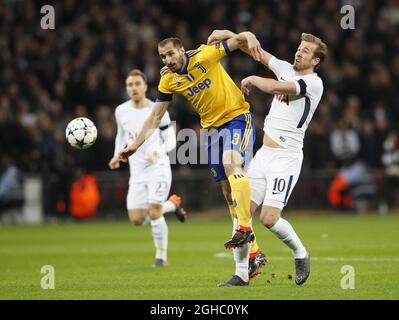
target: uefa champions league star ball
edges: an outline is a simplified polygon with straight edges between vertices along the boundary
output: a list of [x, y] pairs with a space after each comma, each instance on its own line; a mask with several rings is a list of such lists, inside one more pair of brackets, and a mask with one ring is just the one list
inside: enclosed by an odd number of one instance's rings
[[73, 147], [79, 149], [86, 149], [92, 146], [95, 142], [97, 138], [97, 129], [93, 122], [89, 119], [84, 117], [74, 118], [67, 126], [66, 131], [66, 138], [69, 144]]

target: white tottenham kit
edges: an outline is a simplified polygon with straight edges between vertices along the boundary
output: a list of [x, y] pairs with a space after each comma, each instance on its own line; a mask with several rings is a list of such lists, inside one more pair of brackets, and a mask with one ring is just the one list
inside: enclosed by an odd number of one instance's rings
[[294, 81], [296, 88], [296, 95], [275, 95], [269, 112], [264, 123], [264, 132], [283, 148], [271, 148], [264, 145], [257, 152], [249, 167], [248, 174], [251, 182], [252, 192], [252, 199], [255, 203], [275, 207], [282, 209], [286, 204], [294, 186], [298, 179], [302, 165], [303, 155], [302, 151], [305, 132], [311, 120], [323, 93], [323, 84], [321, 79], [316, 73], [304, 75], [296, 75], [292, 64], [272, 57], [269, 62], [269, 69], [273, 71], [279, 81]]
[[[134, 155], [129, 157], [130, 176], [129, 183], [129, 190], [127, 198], [127, 209], [147, 208], [149, 203], [160, 204], [166, 200], [169, 193], [172, 178], [169, 158], [167, 153], [173, 149], [176, 145], [175, 131], [173, 127], [167, 111], [162, 119], [159, 127], [155, 131], [139, 148]], [[131, 99], [117, 107], [115, 111], [115, 116], [117, 124], [117, 135], [115, 141], [115, 156], [127, 145], [131, 145], [136, 139], [143, 126], [144, 123], [151, 113], [154, 103], [148, 99], [148, 105], [143, 108], [135, 108]], [[154, 162], [149, 161], [147, 156], [155, 151], [159, 154], [159, 158]]]

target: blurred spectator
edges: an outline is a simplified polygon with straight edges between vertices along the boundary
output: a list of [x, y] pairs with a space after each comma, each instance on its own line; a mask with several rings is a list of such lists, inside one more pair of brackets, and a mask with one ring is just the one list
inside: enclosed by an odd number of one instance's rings
[[328, 192], [328, 201], [334, 208], [345, 209], [353, 209], [361, 213], [367, 211], [370, 207], [372, 199], [376, 191], [376, 189], [371, 172], [368, 166], [360, 161], [358, 161], [342, 168], [331, 183]]
[[22, 181], [22, 175], [19, 169], [16, 167], [11, 158], [6, 156], [7, 157], [3, 157], [2, 162], [0, 168], [0, 214], [5, 210], [10, 208], [22, 206], [23, 202]]
[[388, 207], [392, 207], [395, 205], [396, 193], [394, 190], [397, 190], [399, 185], [399, 133], [396, 131], [391, 131], [388, 135], [386, 139], [383, 144], [383, 149], [382, 162], [384, 166], [387, 177], [387, 184], [385, 187], [387, 192], [384, 193], [387, 203]]
[[330, 141], [331, 148], [333, 155], [337, 161], [338, 167], [340, 167], [347, 164], [352, 163], [357, 156], [360, 150], [360, 140], [358, 134], [354, 129], [350, 128], [346, 120], [347, 119], [341, 119], [338, 124], [336, 128], [331, 132]]

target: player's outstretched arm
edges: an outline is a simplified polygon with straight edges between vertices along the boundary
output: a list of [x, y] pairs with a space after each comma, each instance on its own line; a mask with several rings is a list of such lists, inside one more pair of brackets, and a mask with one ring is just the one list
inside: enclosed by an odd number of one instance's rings
[[176, 133], [174, 128], [172, 124], [171, 124], [165, 129], [163, 129], [162, 124], [161, 122], [160, 130], [161, 138], [163, 142], [159, 148], [159, 149], [149, 152], [145, 157], [146, 160], [152, 163], [155, 163], [159, 157], [163, 155], [168, 153], [176, 147]]
[[268, 78], [264, 78], [256, 76], [249, 76], [241, 81], [241, 89], [244, 94], [248, 95], [252, 86], [254, 86], [261, 90], [267, 93], [279, 95], [292, 95], [297, 94], [297, 87], [294, 81], [277, 81], [273, 79]]
[[250, 32], [242, 32], [237, 34], [229, 30], [214, 30], [208, 38], [207, 44], [210, 45], [220, 41], [227, 40], [230, 51], [234, 51], [238, 48], [242, 51], [252, 56], [255, 60], [260, 62], [269, 68], [269, 61], [274, 56], [262, 48], [261, 48], [260, 44], [255, 35]]
[[212, 45], [216, 43], [221, 41], [231, 39], [229, 38], [233, 38], [238, 35], [237, 34], [229, 30], [214, 30], [208, 38], [207, 43], [207, 45]]
[[167, 109], [169, 102], [160, 101], [162, 102], [156, 102], [153, 107], [151, 115], [146, 119], [143, 125], [142, 129], [138, 135], [134, 143], [124, 149], [118, 153], [119, 159], [124, 162], [127, 162], [129, 156], [135, 153], [139, 147], [143, 144], [145, 140], [153, 134], [154, 130], [158, 128], [163, 117]]
[[261, 49], [261, 51], [260, 56], [261, 56], [259, 61], [264, 65], [269, 68], [269, 64], [270, 60], [273, 56], [273, 55], [263, 49]]
[[252, 56], [256, 61], [260, 61], [261, 57], [261, 52], [262, 48], [261, 48], [260, 44], [255, 35], [250, 32], [242, 32], [237, 34], [229, 30], [214, 30], [208, 38], [207, 44], [211, 45], [217, 42], [225, 40], [228, 47], [230, 51], [234, 51], [239, 49]]

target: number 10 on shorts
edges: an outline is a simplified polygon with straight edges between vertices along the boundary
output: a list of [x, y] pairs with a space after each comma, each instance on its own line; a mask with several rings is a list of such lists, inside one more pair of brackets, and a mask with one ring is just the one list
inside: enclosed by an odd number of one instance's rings
[[293, 179], [293, 175], [286, 177], [277, 177], [272, 179], [271, 188], [271, 198], [285, 203], [287, 201], [291, 191]]
[[273, 181], [273, 189], [272, 193], [275, 194], [281, 193], [285, 190], [286, 186], [286, 180], [284, 178], [280, 179], [279, 178], [275, 178]]

